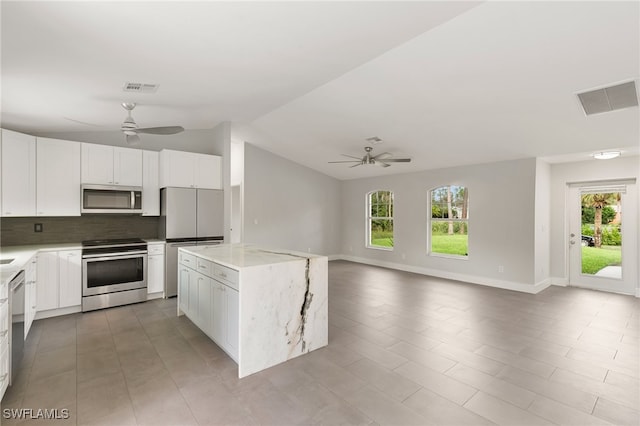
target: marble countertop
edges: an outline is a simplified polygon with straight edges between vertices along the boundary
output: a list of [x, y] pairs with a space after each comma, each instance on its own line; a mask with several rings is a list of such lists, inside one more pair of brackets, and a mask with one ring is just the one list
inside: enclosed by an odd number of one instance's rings
[[243, 268], [295, 261], [302, 259], [306, 259], [324, 257], [315, 254], [300, 252], [289, 250], [268, 248], [249, 244], [219, 244], [221, 245], [201, 246], [191, 246], [179, 248], [180, 250], [233, 269], [238, 270]]

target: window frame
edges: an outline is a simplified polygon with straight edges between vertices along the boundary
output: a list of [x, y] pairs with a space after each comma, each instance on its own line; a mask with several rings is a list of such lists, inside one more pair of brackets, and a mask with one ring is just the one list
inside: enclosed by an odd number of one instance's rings
[[[468, 260], [470, 255], [469, 254], [469, 187], [464, 185], [452, 184], [436, 186], [427, 191], [428, 202], [427, 203], [428, 207], [427, 234], [427, 244], [426, 248], [428, 256], [447, 258], [459, 260]], [[465, 223], [467, 240], [467, 253], [464, 255], [436, 252], [433, 251], [432, 246], [433, 222], [442, 222], [446, 223], [451, 222]], [[464, 188], [466, 192], [466, 218], [433, 218], [433, 192], [448, 187], [455, 187]]]
[[[393, 251], [395, 244], [394, 212], [395, 208], [394, 191], [385, 189], [378, 189], [367, 192], [366, 196], [365, 205], [366, 210], [365, 213], [365, 247], [369, 249], [388, 251]], [[393, 228], [393, 239], [394, 245], [390, 247], [380, 246], [371, 244], [371, 225], [373, 220], [390, 220]], [[390, 206], [391, 216], [384, 217], [378, 216], [375, 217], [371, 215], [372, 207], [372, 195], [380, 192], [386, 192], [390, 194], [391, 201]]]

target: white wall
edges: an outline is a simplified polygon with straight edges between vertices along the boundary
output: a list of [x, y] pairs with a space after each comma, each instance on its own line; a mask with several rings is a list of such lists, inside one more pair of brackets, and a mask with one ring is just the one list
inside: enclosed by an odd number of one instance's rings
[[535, 274], [535, 283], [541, 285], [549, 283], [550, 271], [550, 255], [549, 251], [550, 243], [550, 216], [551, 212], [550, 197], [550, 179], [551, 168], [549, 164], [539, 159], [536, 162], [535, 191]]
[[[568, 241], [566, 196], [567, 192], [567, 183], [619, 179], [633, 179], [640, 180], [640, 156], [635, 156], [606, 160], [592, 160], [580, 162], [551, 164], [551, 230], [550, 247], [551, 263], [551, 276], [554, 284], [564, 285], [568, 283], [569, 276], [567, 252]], [[640, 234], [637, 241], [640, 247]], [[638, 267], [637, 258], [634, 264]], [[633, 218], [625, 218], [625, 220], [633, 220]], [[635, 186], [640, 188], [640, 182]], [[635, 221], [640, 221], [636, 216]]]
[[243, 242], [263, 245], [276, 248], [284, 248], [331, 256], [339, 254], [341, 234], [340, 221], [340, 181], [261, 149], [249, 143], [245, 143], [244, 152], [244, 213]]
[[[351, 259], [449, 278], [530, 292], [536, 292], [534, 271], [535, 189], [536, 159], [512, 161], [435, 170], [384, 177], [342, 181], [342, 253]], [[467, 260], [446, 258], [426, 255], [426, 240], [428, 221], [428, 193], [431, 189], [450, 184], [467, 186], [469, 193], [469, 255]], [[394, 250], [390, 251], [365, 248], [366, 223], [365, 214], [366, 193], [381, 189], [394, 191], [395, 224]], [[504, 272], [498, 272], [498, 265], [504, 266]]]

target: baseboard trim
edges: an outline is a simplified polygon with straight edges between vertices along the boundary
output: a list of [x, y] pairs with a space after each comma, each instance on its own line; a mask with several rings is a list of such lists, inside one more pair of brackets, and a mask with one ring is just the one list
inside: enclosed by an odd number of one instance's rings
[[81, 305], [69, 307], [64, 308], [52, 309], [44, 311], [38, 311], [34, 318], [36, 320], [48, 318], [76, 313], [81, 312]]
[[569, 286], [569, 281], [567, 278], [561, 277], [552, 277], [550, 278], [551, 282], [551, 285], [565, 287]]
[[451, 272], [391, 262], [373, 260], [356, 256], [340, 255], [331, 260], [342, 260], [382, 267], [441, 278], [454, 280], [469, 283], [533, 294], [537, 294], [547, 288], [551, 285], [551, 280], [547, 279], [535, 284], [529, 284], [470, 275]]

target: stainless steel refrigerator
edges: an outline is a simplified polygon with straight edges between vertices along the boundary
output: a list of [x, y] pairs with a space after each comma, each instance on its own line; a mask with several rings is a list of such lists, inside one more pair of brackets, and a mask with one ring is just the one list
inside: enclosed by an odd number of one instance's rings
[[161, 189], [161, 204], [159, 237], [166, 240], [165, 265], [165, 298], [177, 296], [177, 282], [178, 248], [193, 245], [206, 245], [222, 243], [224, 234], [223, 225], [224, 216], [223, 201], [223, 190], [167, 187]]

